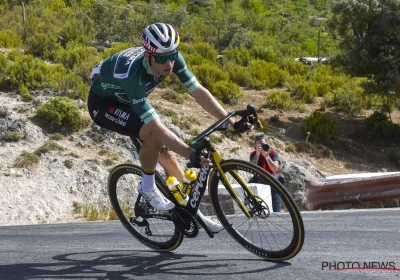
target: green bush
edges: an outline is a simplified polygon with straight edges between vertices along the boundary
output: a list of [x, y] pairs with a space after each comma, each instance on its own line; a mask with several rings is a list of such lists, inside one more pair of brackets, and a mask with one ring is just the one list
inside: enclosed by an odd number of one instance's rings
[[[97, 53], [96, 49], [95, 49], [91, 47], [86, 47], [81, 46], [71, 49], [60, 49], [56, 54], [55, 62], [57, 63], [61, 63], [64, 67], [72, 70], [74, 67], [79, 65], [83, 63], [84, 61], [89, 60], [93, 57], [96, 57]], [[93, 63], [92, 68], [96, 65], [94, 64]]]
[[248, 87], [250, 83], [251, 77], [250, 73], [248, 71], [247, 67], [241, 66], [232, 62], [226, 62], [228, 63], [224, 64], [224, 68], [228, 73], [231, 81], [232, 81], [242, 87]]
[[228, 104], [233, 105], [237, 104], [239, 99], [243, 97], [243, 94], [238, 85], [232, 82], [228, 81], [219, 81], [215, 83], [210, 88], [212, 93], [217, 99], [221, 100], [224, 104]]
[[17, 131], [9, 131], [4, 134], [5, 135], [0, 135], [0, 140], [7, 142], [17, 142], [22, 139], [25, 138], [26, 138], [27, 135], [28, 134]]
[[56, 88], [58, 92], [61, 95], [66, 96], [72, 99], [79, 99], [86, 100], [88, 96], [89, 90], [89, 86], [83, 82], [82, 78], [74, 73], [72, 72], [68, 72], [64, 75], [59, 76], [58, 82]]
[[184, 99], [183, 95], [178, 94], [178, 93], [171, 89], [166, 89], [162, 95], [163, 98], [172, 103], [178, 104], [182, 104], [184, 103]]
[[250, 52], [246, 49], [244, 48], [240, 49], [234, 48], [230, 48], [223, 51], [223, 58], [224, 64], [227, 63], [232, 62], [236, 64], [237, 65], [244, 66], [248, 66], [248, 65], [250, 61]]
[[277, 86], [283, 85], [285, 80], [288, 73], [285, 71], [280, 69], [277, 65], [273, 63], [269, 63], [261, 60], [254, 60], [250, 62], [248, 67], [248, 71], [251, 77], [249, 85], [250, 88], [256, 89], [273, 88]]
[[34, 98], [29, 94], [29, 91], [27, 87], [23, 85], [20, 85], [19, 90], [19, 92], [21, 96], [23, 101], [30, 101]]
[[364, 91], [361, 87], [357, 86], [353, 86], [345, 88], [339, 88], [332, 91], [325, 95], [325, 101], [328, 105], [333, 106], [337, 106], [345, 112], [351, 114], [356, 114], [360, 113], [362, 109], [366, 107], [365, 96]]
[[327, 142], [333, 140], [337, 140], [339, 134], [339, 130], [337, 121], [329, 117], [327, 114], [316, 111], [314, 111], [310, 116], [306, 118], [304, 122], [300, 127], [301, 131], [305, 133], [310, 132], [310, 138], [312, 138], [316, 141], [322, 141]]
[[45, 143], [45, 144], [38, 148], [35, 152], [36, 155], [40, 156], [43, 154], [47, 153], [51, 151], [64, 151], [65, 149], [65, 148], [55, 142], [50, 141], [50, 142]]
[[271, 92], [267, 94], [266, 101], [267, 106], [271, 108], [272, 109], [281, 109], [286, 110], [291, 109], [293, 108], [295, 104], [294, 100], [291, 96], [290, 93], [284, 90], [272, 90]]
[[190, 44], [187, 51], [188, 54], [198, 54], [202, 56], [204, 58], [210, 61], [215, 62], [217, 59], [217, 51], [211, 44], [203, 43], [192, 43], [194, 44]]
[[257, 45], [259, 46], [254, 46], [254, 47], [250, 49], [250, 53], [253, 58], [265, 61], [267, 62], [278, 63], [278, 60], [279, 56], [275, 48], [274, 50], [273, 46], [263, 46]]
[[10, 48], [21, 47], [22, 45], [22, 41], [19, 35], [18, 35], [11, 30], [0, 30], [0, 47], [6, 48]]
[[25, 45], [26, 45], [25, 53], [38, 57], [54, 60], [57, 52], [61, 47], [57, 41], [57, 37], [55, 36], [50, 37], [49, 35], [42, 33], [37, 33], [33, 35], [28, 37]]
[[379, 139], [392, 139], [400, 134], [400, 125], [390, 122], [389, 118], [385, 114], [381, 112], [375, 111], [373, 114], [365, 119], [366, 130], [368, 138], [372, 140]]
[[314, 82], [304, 82], [306, 83], [301, 83], [295, 88], [294, 95], [299, 99], [306, 103], [312, 103], [314, 100], [318, 95], [318, 91], [317, 84]]
[[54, 97], [47, 102], [39, 106], [37, 109], [35, 117], [38, 119], [41, 124], [53, 130], [64, 128], [74, 131], [75, 130], [79, 130], [83, 125], [83, 118], [79, 108], [78, 104], [72, 100], [66, 97]]
[[21, 168], [27, 168], [35, 166], [40, 160], [40, 158], [34, 154], [29, 152], [23, 151], [20, 156], [16, 159], [14, 163], [14, 167]]
[[229, 79], [229, 74], [224, 71], [212, 63], [210, 61], [209, 63], [196, 66], [193, 67], [193, 72], [196, 76], [198, 80], [203, 86], [207, 88], [211, 88], [216, 82], [223, 81], [228, 81]]
[[43, 88], [46, 87], [51, 86], [50, 80], [52, 67], [48, 65], [41, 59], [35, 58], [31, 55], [21, 55], [14, 53], [14, 63], [9, 63], [6, 70], [6, 74], [10, 82], [12, 88], [16, 88], [23, 85], [31, 89]]

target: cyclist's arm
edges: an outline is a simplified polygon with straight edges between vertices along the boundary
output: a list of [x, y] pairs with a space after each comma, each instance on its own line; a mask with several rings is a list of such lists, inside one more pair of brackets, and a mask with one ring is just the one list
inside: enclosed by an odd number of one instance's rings
[[[191, 71], [187, 68], [186, 63], [182, 55], [179, 53], [177, 59], [174, 64], [173, 72], [177, 75], [180, 80], [195, 99], [198, 104], [205, 110], [213, 116], [218, 119], [225, 117], [228, 114], [208, 90], [199, 83], [196, 78]], [[235, 120], [232, 118], [227, 121], [233, 126]]]
[[[225, 117], [228, 114], [214, 97], [206, 88], [201, 85], [199, 85], [191, 94], [195, 99], [198, 104], [205, 110], [212, 115], [218, 119]], [[233, 118], [231, 118], [228, 120], [232, 127], [235, 121]]]

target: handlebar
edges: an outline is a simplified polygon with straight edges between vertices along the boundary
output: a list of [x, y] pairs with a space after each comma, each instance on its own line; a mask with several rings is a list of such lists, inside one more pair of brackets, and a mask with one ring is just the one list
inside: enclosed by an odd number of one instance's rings
[[216, 122], [197, 136], [191, 140], [190, 139], [189, 146], [197, 150], [204, 148], [204, 143], [199, 142], [199, 140], [203, 139], [208, 136], [215, 131], [223, 131], [228, 129], [229, 125], [224, 126], [223, 124], [230, 118], [235, 116], [239, 116], [242, 117], [242, 120], [245, 119], [250, 116], [253, 116], [255, 125], [256, 124], [258, 124], [258, 118], [256, 110], [254, 105], [252, 104], [248, 104], [246, 109], [231, 112], [227, 115]]

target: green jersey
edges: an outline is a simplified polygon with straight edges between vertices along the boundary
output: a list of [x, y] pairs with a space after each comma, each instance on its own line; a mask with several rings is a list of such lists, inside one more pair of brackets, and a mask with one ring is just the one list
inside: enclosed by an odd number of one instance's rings
[[[97, 95], [106, 99], [117, 100], [125, 104], [130, 104], [135, 112], [141, 119], [146, 124], [158, 116], [151, 104], [147, 100], [147, 96], [166, 78], [160, 75], [156, 80], [148, 66], [144, 56], [144, 47], [134, 47], [119, 52], [110, 57], [105, 59], [94, 68], [91, 74], [92, 83], [91, 87], [91, 91]], [[173, 67], [173, 71], [189, 92], [193, 91], [200, 85], [192, 72], [188, 70], [184, 58], [179, 52]]]

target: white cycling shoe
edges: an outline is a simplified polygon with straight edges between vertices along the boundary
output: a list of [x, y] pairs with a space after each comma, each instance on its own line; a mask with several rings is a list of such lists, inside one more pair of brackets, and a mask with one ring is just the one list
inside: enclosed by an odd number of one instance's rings
[[141, 187], [141, 183], [139, 183], [138, 190], [140, 193], [145, 199], [154, 209], [163, 211], [167, 211], [173, 209], [175, 206], [175, 204], [169, 200], [160, 192], [158, 188], [156, 188], [152, 191], [148, 192], [143, 191]]
[[197, 214], [207, 225], [213, 233], [218, 233], [224, 229], [223, 225], [217, 220], [214, 220], [208, 217], [206, 217], [198, 210]]

